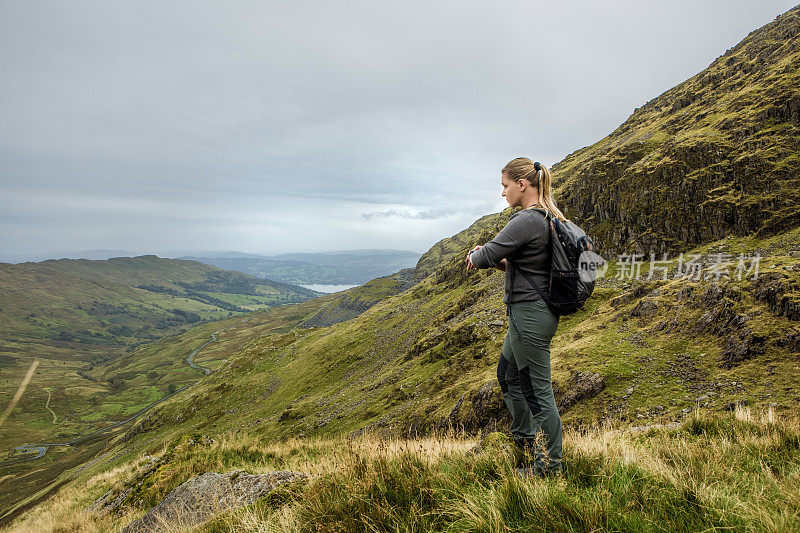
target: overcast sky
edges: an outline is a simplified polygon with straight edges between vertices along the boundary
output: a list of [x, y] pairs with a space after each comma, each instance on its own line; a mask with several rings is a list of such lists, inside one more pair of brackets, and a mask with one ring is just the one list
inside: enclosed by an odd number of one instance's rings
[[791, 7], [799, 0], [581, 1], [268, 2], [84, 1], [2, 0], [0, 10], [0, 257], [51, 250], [112, 248], [151, 252], [169, 249], [237, 250], [254, 253], [389, 248], [423, 251], [486, 214], [503, 209], [498, 173], [507, 161], [522, 154], [549, 165], [609, 134], [640, 105], [702, 70], [726, 50]]

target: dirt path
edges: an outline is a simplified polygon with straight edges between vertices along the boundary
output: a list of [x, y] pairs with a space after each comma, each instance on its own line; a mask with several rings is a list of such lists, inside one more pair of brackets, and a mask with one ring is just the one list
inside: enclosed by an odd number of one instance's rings
[[57, 424], [57, 416], [55, 412], [49, 407], [49, 402], [50, 404], [52, 394], [50, 390], [48, 388], [47, 390], [48, 396], [47, 401], [45, 406], [48, 411], [50, 411], [53, 417], [53, 424]]

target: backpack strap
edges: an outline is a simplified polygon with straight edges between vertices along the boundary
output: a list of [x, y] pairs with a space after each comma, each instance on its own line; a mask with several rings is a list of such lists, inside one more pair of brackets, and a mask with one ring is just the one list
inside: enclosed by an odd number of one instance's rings
[[[540, 287], [532, 277], [527, 274], [523, 269], [519, 269], [524, 278], [529, 282], [538, 293], [542, 299], [549, 307], [549, 298], [545, 297], [544, 293]], [[513, 291], [513, 284], [512, 289]], [[512, 280], [513, 283], [513, 277]]]
[[547, 220], [551, 217], [549, 211], [544, 208], [536, 207], [531, 207], [530, 210], [537, 211], [543, 214]]

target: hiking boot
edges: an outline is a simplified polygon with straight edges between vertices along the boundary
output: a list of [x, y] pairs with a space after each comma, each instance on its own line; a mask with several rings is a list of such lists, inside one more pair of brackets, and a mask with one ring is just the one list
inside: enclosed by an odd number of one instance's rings
[[517, 460], [516, 467], [521, 468], [533, 467], [536, 461], [535, 454], [536, 441], [532, 438], [522, 438], [514, 437], [514, 442], [519, 451], [517, 455]]
[[527, 439], [515, 437], [513, 437], [514, 443], [518, 453], [515, 453], [515, 468], [522, 468], [530, 466], [533, 464], [532, 460], [530, 447], [527, 442]]

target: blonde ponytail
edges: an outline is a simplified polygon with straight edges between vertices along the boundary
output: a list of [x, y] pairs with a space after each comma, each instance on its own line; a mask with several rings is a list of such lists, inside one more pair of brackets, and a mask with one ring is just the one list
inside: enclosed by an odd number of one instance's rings
[[539, 191], [539, 200], [547, 212], [553, 215], [562, 221], [567, 221], [566, 217], [562, 213], [557, 206], [551, 190], [551, 174], [548, 168], [537, 162], [532, 162], [529, 158], [520, 157], [511, 161], [503, 168], [502, 173], [506, 174], [510, 180], [515, 181], [523, 178]]

